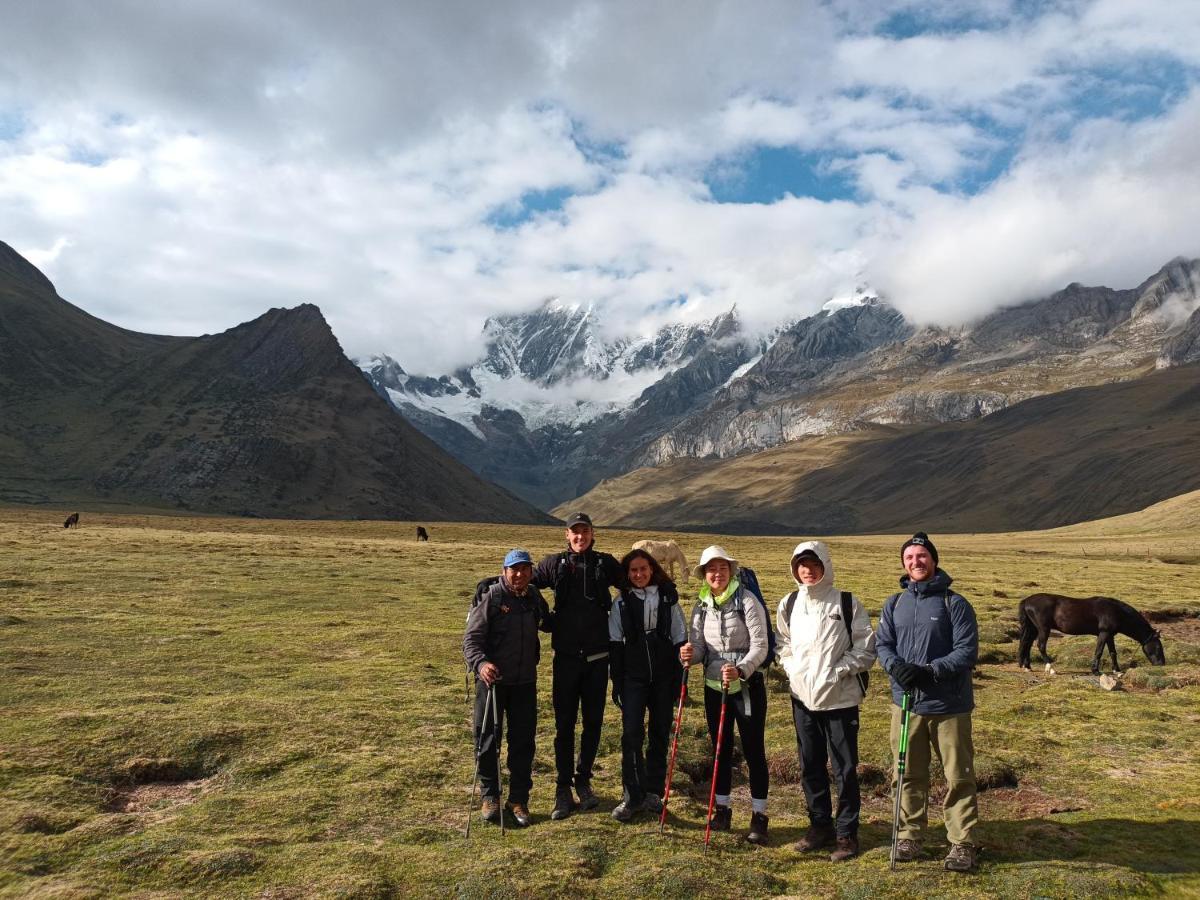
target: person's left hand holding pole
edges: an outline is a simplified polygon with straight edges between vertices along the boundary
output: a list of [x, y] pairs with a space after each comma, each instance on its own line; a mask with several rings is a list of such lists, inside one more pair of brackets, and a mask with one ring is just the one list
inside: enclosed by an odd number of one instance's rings
[[493, 663], [485, 661], [479, 668], [479, 676], [482, 681], [490, 687], [496, 683], [500, 678], [500, 673], [498, 667]]

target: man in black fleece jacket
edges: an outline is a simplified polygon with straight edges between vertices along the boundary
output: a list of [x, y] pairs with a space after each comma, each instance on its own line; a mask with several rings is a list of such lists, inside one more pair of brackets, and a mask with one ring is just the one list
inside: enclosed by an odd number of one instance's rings
[[[531, 788], [537, 714], [536, 681], [540, 652], [539, 627], [545, 629], [550, 616], [546, 603], [530, 584], [533, 572], [531, 556], [524, 550], [512, 550], [505, 556], [502, 578], [490, 586], [469, 613], [463, 645], [464, 658], [476, 676], [475, 727], [484, 821], [500, 822], [498, 770], [499, 736], [507, 718], [508, 734], [509, 799], [505, 807], [514, 823], [522, 827], [529, 823], [528, 801]], [[493, 701], [501, 712], [499, 729], [484, 715], [489, 690], [493, 692]]]
[[[589, 515], [576, 512], [566, 520], [567, 551], [546, 556], [534, 570], [533, 585], [555, 591], [552, 632], [553, 664], [552, 699], [555, 715], [555, 753], [557, 787], [552, 819], [565, 819], [574, 808], [593, 809], [599, 804], [591, 785], [592, 769], [598, 750], [607, 695], [609, 652], [608, 615], [612, 605], [610, 589], [620, 586], [620, 565], [612, 555], [593, 550], [594, 530]], [[575, 726], [581, 712], [583, 721], [578, 759], [575, 758]], [[579, 800], [577, 805], [570, 791], [573, 785]]]

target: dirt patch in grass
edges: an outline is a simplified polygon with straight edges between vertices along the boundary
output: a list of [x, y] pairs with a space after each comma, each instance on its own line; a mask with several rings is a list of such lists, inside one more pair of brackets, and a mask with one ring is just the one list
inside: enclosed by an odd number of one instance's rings
[[114, 776], [103, 807], [106, 812], [134, 814], [158, 819], [181, 807], [189, 805], [216, 787], [218, 775], [195, 763], [184, 763], [176, 759], [137, 757], [126, 762]]
[[114, 789], [105, 805], [105, 811], [160, 816], [192, 803], [213, 788], [215, 777], [179, 782], [153, 782], [141, 785]]

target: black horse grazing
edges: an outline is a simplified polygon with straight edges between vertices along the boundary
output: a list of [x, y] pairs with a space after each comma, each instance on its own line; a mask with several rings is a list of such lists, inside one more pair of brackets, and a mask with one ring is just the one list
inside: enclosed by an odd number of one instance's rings
[[1090, 670], [1098, 675], [1102, 650], [1107, 644], [1112, 660], [1114, 673], [1120, 671], [1114, 640], [1116, 634], [1124, 634], [1139, 643], [1152, 665], [1165, 665], [1165, 657], [1160, 635], [1138, 611], [1128, 604], [1112, 598], [1096, 597], [1082, 599], [1053, 594], [1034, 594], [1020, 601], [1018, 614], [1021, 625], [1019, 652], [1019, 666], [1030, 669], [1031, 647], [1035, 638], [1043, 661], [1049, 664], [1046, 647], [1051, 628], [1066, 634], [1097, 634], [1097, 642]]
[[416, 531], [417, 541], [429, 541], [428, 531], [422, 526], [417, 526]]
[[64, 528], [78, 527], [79, 519], [79, 514], [76, 512], [68, 516], [64, 523]]

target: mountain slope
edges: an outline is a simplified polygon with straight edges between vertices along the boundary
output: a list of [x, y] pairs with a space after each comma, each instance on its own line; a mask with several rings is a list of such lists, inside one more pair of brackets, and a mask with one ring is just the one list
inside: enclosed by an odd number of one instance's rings
[[1200, 365], [1167, 369], [1124, 382], [1065, 391], [1021, 402], [985, 418], [893, 433], [882, 431], [837, 439], [813, 438], [764, 453], [726, 460], [690, 460], [608, 481], [568, 505], [589, 510], [598, 521], [610, 525], [734, 532], [799, 534], [897, 532], [918, 528], [943, 531], [1012, 531], [1047, 528], [1129, 512], [1200, 487], [1200, 418], [1194, 414], [1200, 395]]
[[375, 392], [344, 354], [317, 308], [306, 304], [290, 310], [276, 309], [221, 334], [190, 338], [143, 335], [104, 323], [59, 298], [50, 283], [6, 245], [0, 243], [0, 500], [23, 502], [116, 501], [218, 512], [271, 516], [457, 519], [535, 523], [552, 519], [476, 475], [406, 423]]

